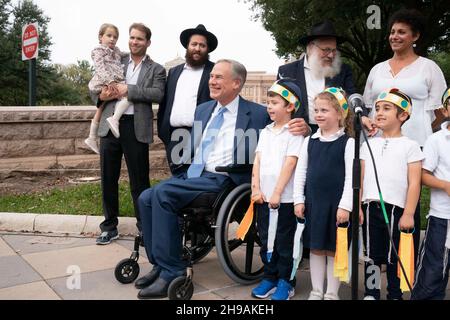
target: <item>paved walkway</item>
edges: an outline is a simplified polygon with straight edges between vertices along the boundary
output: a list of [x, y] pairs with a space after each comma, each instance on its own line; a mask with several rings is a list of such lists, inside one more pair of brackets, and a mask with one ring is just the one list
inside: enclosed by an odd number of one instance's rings
[[[118, 261], [130, 256], [134, 243], [132, 238], [120, 239], [106, 246], [95, 245], [95, 239], [90, 237], [61, 236], [34, 234], [12, 233], [0, 233], [0, 299], [57, 299], [70, 300], [137, 299], [137, 291], [132, 284], [124, 285], [117, 282], [114, 276], [114, 269]], [[240, 300], [253, 299], [250, 295], [251, 286], [245, 286], [237, 284], [226, 275], [220, 265], [214, 249], [208, 256], [194, 266], [194, 284], [195, 290], [193, 299], [202, 300]], [[306, 299], [311, 288], [308, 271], [303, 268], [298, 273], [298, 281], [296, 299]], [[151, 266], [146, 257], [144, 252], [141, 248], [139, 261], [142, 275], [149, 271]], [[350, 288], [344, 285], [341, 290], [342, 298], [350, 298]], [[81, 273], [77, 281], [77, 272]]]
[[[96, 245], [94, 236], [50, 234], [0, 231], [0, 300], [30, 299], [95, 300], [107, 300], [111, 299], [126, 300], [137, 300], [138, 291], [133, 284], [121, 284], [114, 278], [114, 268], [119, 261], [130, 256], [134, 244], [133, 237], [123, 236], [109, 245], [103, 246]], [[250, 292], [253, 286], [246, 286], [237, 284], [226, 275], [221, 266], [214, 250], [194, 267], [194, 285], [195, 289], [193, 299], [198, 300], [245, 300], [252, 299]], [[300, 300], [307, 299], [311, 288], [308, 260], [304, 260], [297, 274], [297, 282], [295, 299]], [[142, 247], [139, 261], [142, 275], [148, 272], [151, 266], [146, 257]], [[349, 285], [342, 283], [340, 291], [341, 299], [351, 299], [351, 289]], [[360, 265], [359, 278], [360, 297], [362, 297], [363, 280], [362, 265]], [[16, 215], [8, 214], [10, 231], [13, 217], [20, 220]], [[78, 223], [78, 228], [94, 228], [85, 221], [85, 225]], [[34, 216], [32, 224], [35, 232], [39, 224]], [[0, 216], [0, 225], [6, 225], [5, 215]], [[382, 277], [382, 288], [386, 288], [385, 275], [383, 272]], [[131, 222], [132, 220], [121, 220], [122, 227], [127, 224], [123, 221]], [[447, 299], [450, 299], [450, 284], [447, 293]], [[52, 216], [53, 220], [62, 219], [57, 216]], [[409, 294], [405, 294], [404, 298], [409, 299]], [[259, 259], [256, 252], [255, 259]], [[383, 289], [382, 296], [386, 293]]]

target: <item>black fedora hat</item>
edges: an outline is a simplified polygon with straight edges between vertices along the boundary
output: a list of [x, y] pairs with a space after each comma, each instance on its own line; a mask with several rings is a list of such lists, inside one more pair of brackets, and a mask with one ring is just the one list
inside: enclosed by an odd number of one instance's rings
[[345, 37], [338, 36], [334, 27], [333, 23], [329, 20], [325, 20], [315, 24], [312, 26], [308, 35], [301, 38], [300, 37], [299, 43], [303, 45], [306, 45], [311, 41], [317, 38], [330, 37], [332, 37], [336, 38], [337, 43], [339, 44], [346, 41]]
[[211, 52], [215, 50], [218, 44], [218, 40], [214, 34], [206, 30], [205, 26], [203, 24], [199, 24], [196, 28], [187, 29], [181, 32], [180, 37], [180, 41], [183, 46], [183, 47], [187, 48], [191, 36], [196, 34], [201, 35], [206, 37], [208, 46], [208, 52]]

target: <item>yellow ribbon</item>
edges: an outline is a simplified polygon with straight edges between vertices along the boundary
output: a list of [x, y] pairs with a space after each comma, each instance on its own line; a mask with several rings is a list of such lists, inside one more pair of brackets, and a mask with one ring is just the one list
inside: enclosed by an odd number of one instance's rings
[[338, 278], [341, 281], [349, 282], [348, 263], [348, 241], [347, 234], [348, 228], [344, 228], [338, 227], [337, 229], [336, 242], [336, 249], [334, 263], [334, 277]]
[[239, 226], [236, 231], [236, 237], [239, 239], [244, 240], [245, 237], [252, 223], [254, 214], [254, 208], [253, 210], [254, 205], [254, 201], [252, 199], [249, 206]]
[[[411, 286], [413, 286], [414, 276], [414, 250], [413, 233], [407, 233], [401, 232], [400, 235], [399, 251], [398, 252], [399, 258], [403, 265], [407, 277]], [[400, 279], [400, 289], [404, 292], [410, 291], [404, 275], [401, 269], [400, 263], [398, 265], [398, 275], [397, 275]]]

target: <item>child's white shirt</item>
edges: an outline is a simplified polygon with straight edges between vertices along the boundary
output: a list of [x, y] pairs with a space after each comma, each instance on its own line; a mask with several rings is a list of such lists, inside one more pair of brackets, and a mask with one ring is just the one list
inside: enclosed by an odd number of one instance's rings
[[[335, 135], [327, 137], [323, 137], [320, 128], [315, 134], [306, 138], [302, 146], [299, 159], [295, 173], [294, 186], [294, 204], [305, 203], [305, 197], [304, 192], [306, 181], [306, 176], [308, 165], [308, 146], [310, 138], [315, 139], [319, 139], [323, 142], [331, 142], [336, 140], [346, 133], [342, 127]], [[343, 192], [338, 207], [351, 212], [353, 207], [352, 172], [354, 153], [354, 138], [349, 138], [346, 145], [344, 157], [345, 161], [345, 179]]]
[[[418, 143], [405, 136], [392, 138], [375, 137], [369, 140], [370, 145], [375, 161], [382, 195], [385, 202], [399, 207], [404, 208], [406, 203], [408, 184], [408, 164], [423, 160], [424, 156]], [[368, 147], [365, 141], [361, 149], [361, 159], [365, 161], [362, 202], [368, 202], [373, 200], [380, 201], [379, 193], [377, 187], [374, 170]]]
[[[450, 181], [450, 130], [447, 128], [450, 122], [446, 121], [441, 126], [441, 130], [431, 135], [426, 142], [423, 150], [425, 157], [423, 164], [423, 168], [429, 171], [437, 178], [441, 180]], [[438, 218], [446, 219], [450, 219], [450, 196], [442, 189], [431, 188], [430, 209], [429, 214]]]
[[[304, 136], [293, 136], [288, 130], [288, 125], [283, 126], [280, 130], [274, 130], [274, 123], [271, 123], [264, 128], [261, 132], [257, 147], [255, 152], [259, 153], [260, 161], [260, 188], [266, 199], [268, 202], [272, 195], [281, 173], [281, 170], [285, 162], [287, 156], [299, 157], [301, 147], [304, 140]], [[293, 174], [285, 187], [281, 196], [281, 203], [293, 203]]]

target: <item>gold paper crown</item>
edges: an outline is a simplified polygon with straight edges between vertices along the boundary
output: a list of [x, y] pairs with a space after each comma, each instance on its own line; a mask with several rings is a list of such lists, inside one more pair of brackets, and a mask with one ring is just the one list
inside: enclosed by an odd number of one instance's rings
[[395, 88], [391, 89], [387, 90], [380, 93], [376, 101], [375, 102], [375, 106], [378, 102], [383, 101], [390, 102], [402, 109], [410, 115], [411, 115], [412, 109], [411, 102], [399, 95], [400, 92], [402, 94], [409, 98], [407, 95]]
[[449, 97], [450, 99], [450, 87], [448, 88], [447, 88], [442, 97], [442, 104], [445, 108], [445, 105], [449, 103], [450, 102]]
[[289, 103], [294, 105], [295, 111], [296, 113], [300, 106], [300, 102], [296, 96], [287, 88], [275, 82], [270, 88], [268, 91], [273, 92], [279, 95]]
[[332, 94], [337, 100], [344, 114], [344, 118], [346, 118], [348, 114], [348, 103], [343, 93], [343, 90], [340, 88], [335, 87], [331, 87], [324, 90], [324, 91]]

